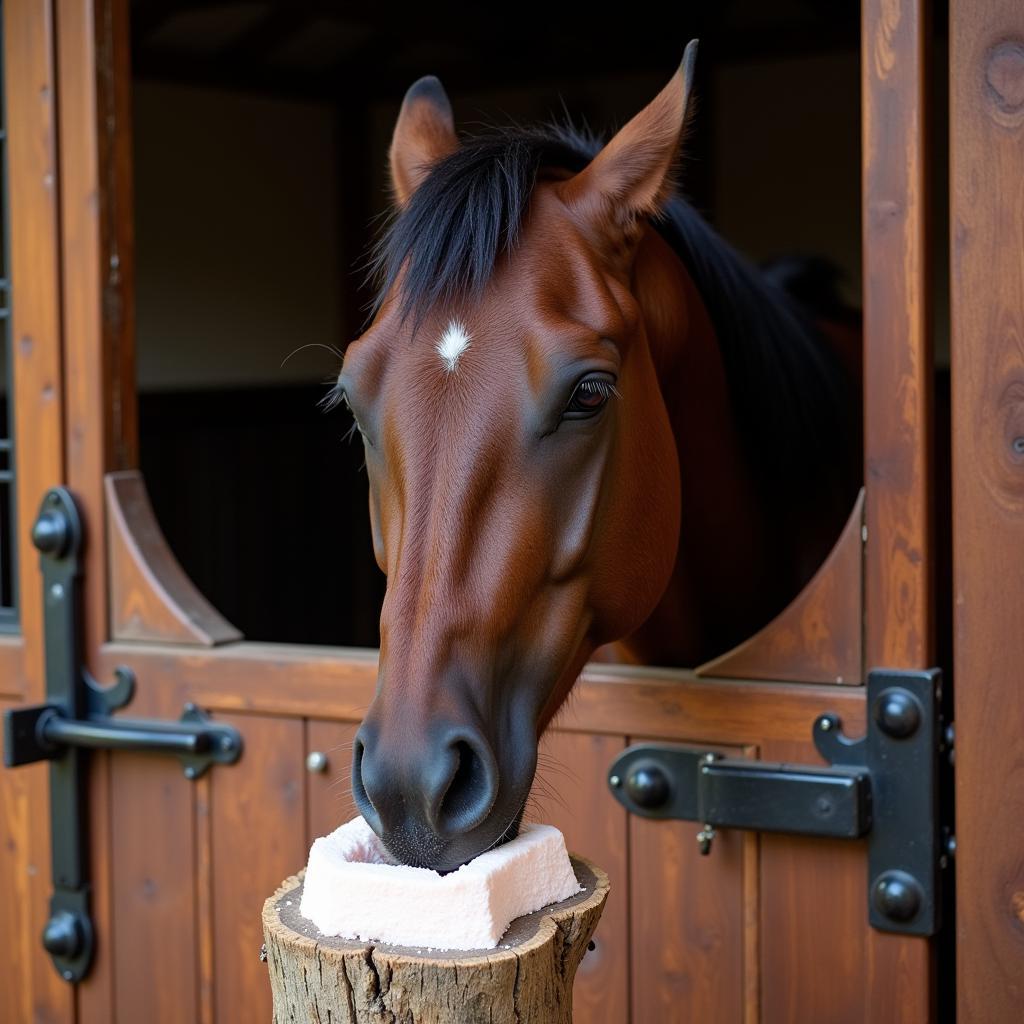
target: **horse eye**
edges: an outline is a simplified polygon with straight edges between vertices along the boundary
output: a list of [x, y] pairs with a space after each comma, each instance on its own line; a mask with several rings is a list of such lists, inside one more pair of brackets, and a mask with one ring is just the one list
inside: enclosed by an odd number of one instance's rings
[[613, 381], [604, 377], [588, 377], [579, 382], [576, 386], [563, 414], [563, 418], [576, 419], [584, 419], [596, 415], [607, 403], [612, 396], [617, 396], [618, 392]]

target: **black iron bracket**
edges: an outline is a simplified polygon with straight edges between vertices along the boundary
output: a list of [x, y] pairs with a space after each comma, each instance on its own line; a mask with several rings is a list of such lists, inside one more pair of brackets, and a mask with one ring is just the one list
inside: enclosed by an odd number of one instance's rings
[[102, 687], [83, 666], [80, 550], [83, 540], [82, 520], [70, 492], [56, 487], [45, 495], [31, 535], [39, 552], [44, 591], [44, 641], [47, 702], [10, 710], [4, 716], [4, 765], [9, 768], [49, 760], [53, 889], [49, 919], [41, 939], [59, 974], [70, 983], [82, 980], [91, 964], [96, 936], [89, 910], [88, 818], [85, 756], [88, 749], [151, 751], [179, 757], [187, 779], [198, 779], [210, 765], [235, 763], [242, 752], [242, 736], [231, 726], [211, 721], [196, 705], [187, 705], [179, 722], [116, 718], [112, 713], [130, 702], [136, 678], [129, 668], [117, 667], [113, 685]]
[[642, 744], [629, 747], [612, 763], [608, 780], [613, 795], [632, 813], [646, 817], [691, 820], [704, 825], [697, 836], [703, 853], [709, 852], [717, 828], [733, 828], [847, 839], [867, 838], [869, 923], [880, 930], [917, 935], [933, 935], [940, 925], [940, 873], [949, 861], [939, 816], [938, 793], [939, 762], [947, 739], [939, 717], [942, 678], [939, 670], [913, 671], [876, 670], [869, 673], [867, 692], [869, 718], [866, 736], [855, 740], [845, 736], [837, 714], [821, 714], [813, 724], [813, 741], [828, 766], [771, 763], [724, 757], [713, 751], [681, 745]]

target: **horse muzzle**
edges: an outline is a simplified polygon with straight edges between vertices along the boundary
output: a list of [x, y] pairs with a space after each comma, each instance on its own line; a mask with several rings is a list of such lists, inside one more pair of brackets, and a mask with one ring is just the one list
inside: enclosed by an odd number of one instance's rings
[[395, 857], [403, 863], [443, 871], [454, 870], [483, 851], [517, 834], [519, 820], [508, 821], [500, 812], [498, 763], [490, 745], [480, 731], [465, 725], [439, 724], [413, 739], [405, 729], [392, 727], [385, 733], [370, 716], [358, 732], [353, 751], [352, 790], [359, 811]]

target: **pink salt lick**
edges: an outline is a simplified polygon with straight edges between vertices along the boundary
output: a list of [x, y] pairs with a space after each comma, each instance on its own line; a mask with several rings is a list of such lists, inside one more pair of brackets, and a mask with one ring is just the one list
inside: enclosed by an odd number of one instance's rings
[[397, 865], [362, 817], [357, 817], [328, 835], [315, 840], [309, 855], [299, 912], [327, 936], [445, 950], [495, 949], [512, 920], [569, 897], [580, 891], [561, 833], [551, 825], [525, 825], [517, 839], [484, 853], [446, 876], [429, 869]]

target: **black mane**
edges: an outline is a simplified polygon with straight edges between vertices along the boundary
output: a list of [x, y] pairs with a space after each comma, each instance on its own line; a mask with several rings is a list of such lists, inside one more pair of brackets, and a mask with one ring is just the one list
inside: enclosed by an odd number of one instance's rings
[[[802, 307], [723, 240], [682, 196], [676, 195], [652, 223], [685, 264], [709, 312], [721, 351], [741, 440], [752, 471], [776, 509], [795, 500], [810, 487], [828, 492], [845, 509], [853, 499], [847, 473], [857, 438], [848, 384], [836, 359]], [[401, 312], [416, 317], [437, 303], [479, 293], [489, 280], [500, 255], [515, 248], [529, 200], [542, 167], [581, 171], [602, 148], [602, 141], [569, 125], [547, 124], [526, 128], [494, 129], [463, 140], [459, 149], [439, 162], [375, 244], [370, 265], [378, 283], [374, 313], [399, 279]]]

